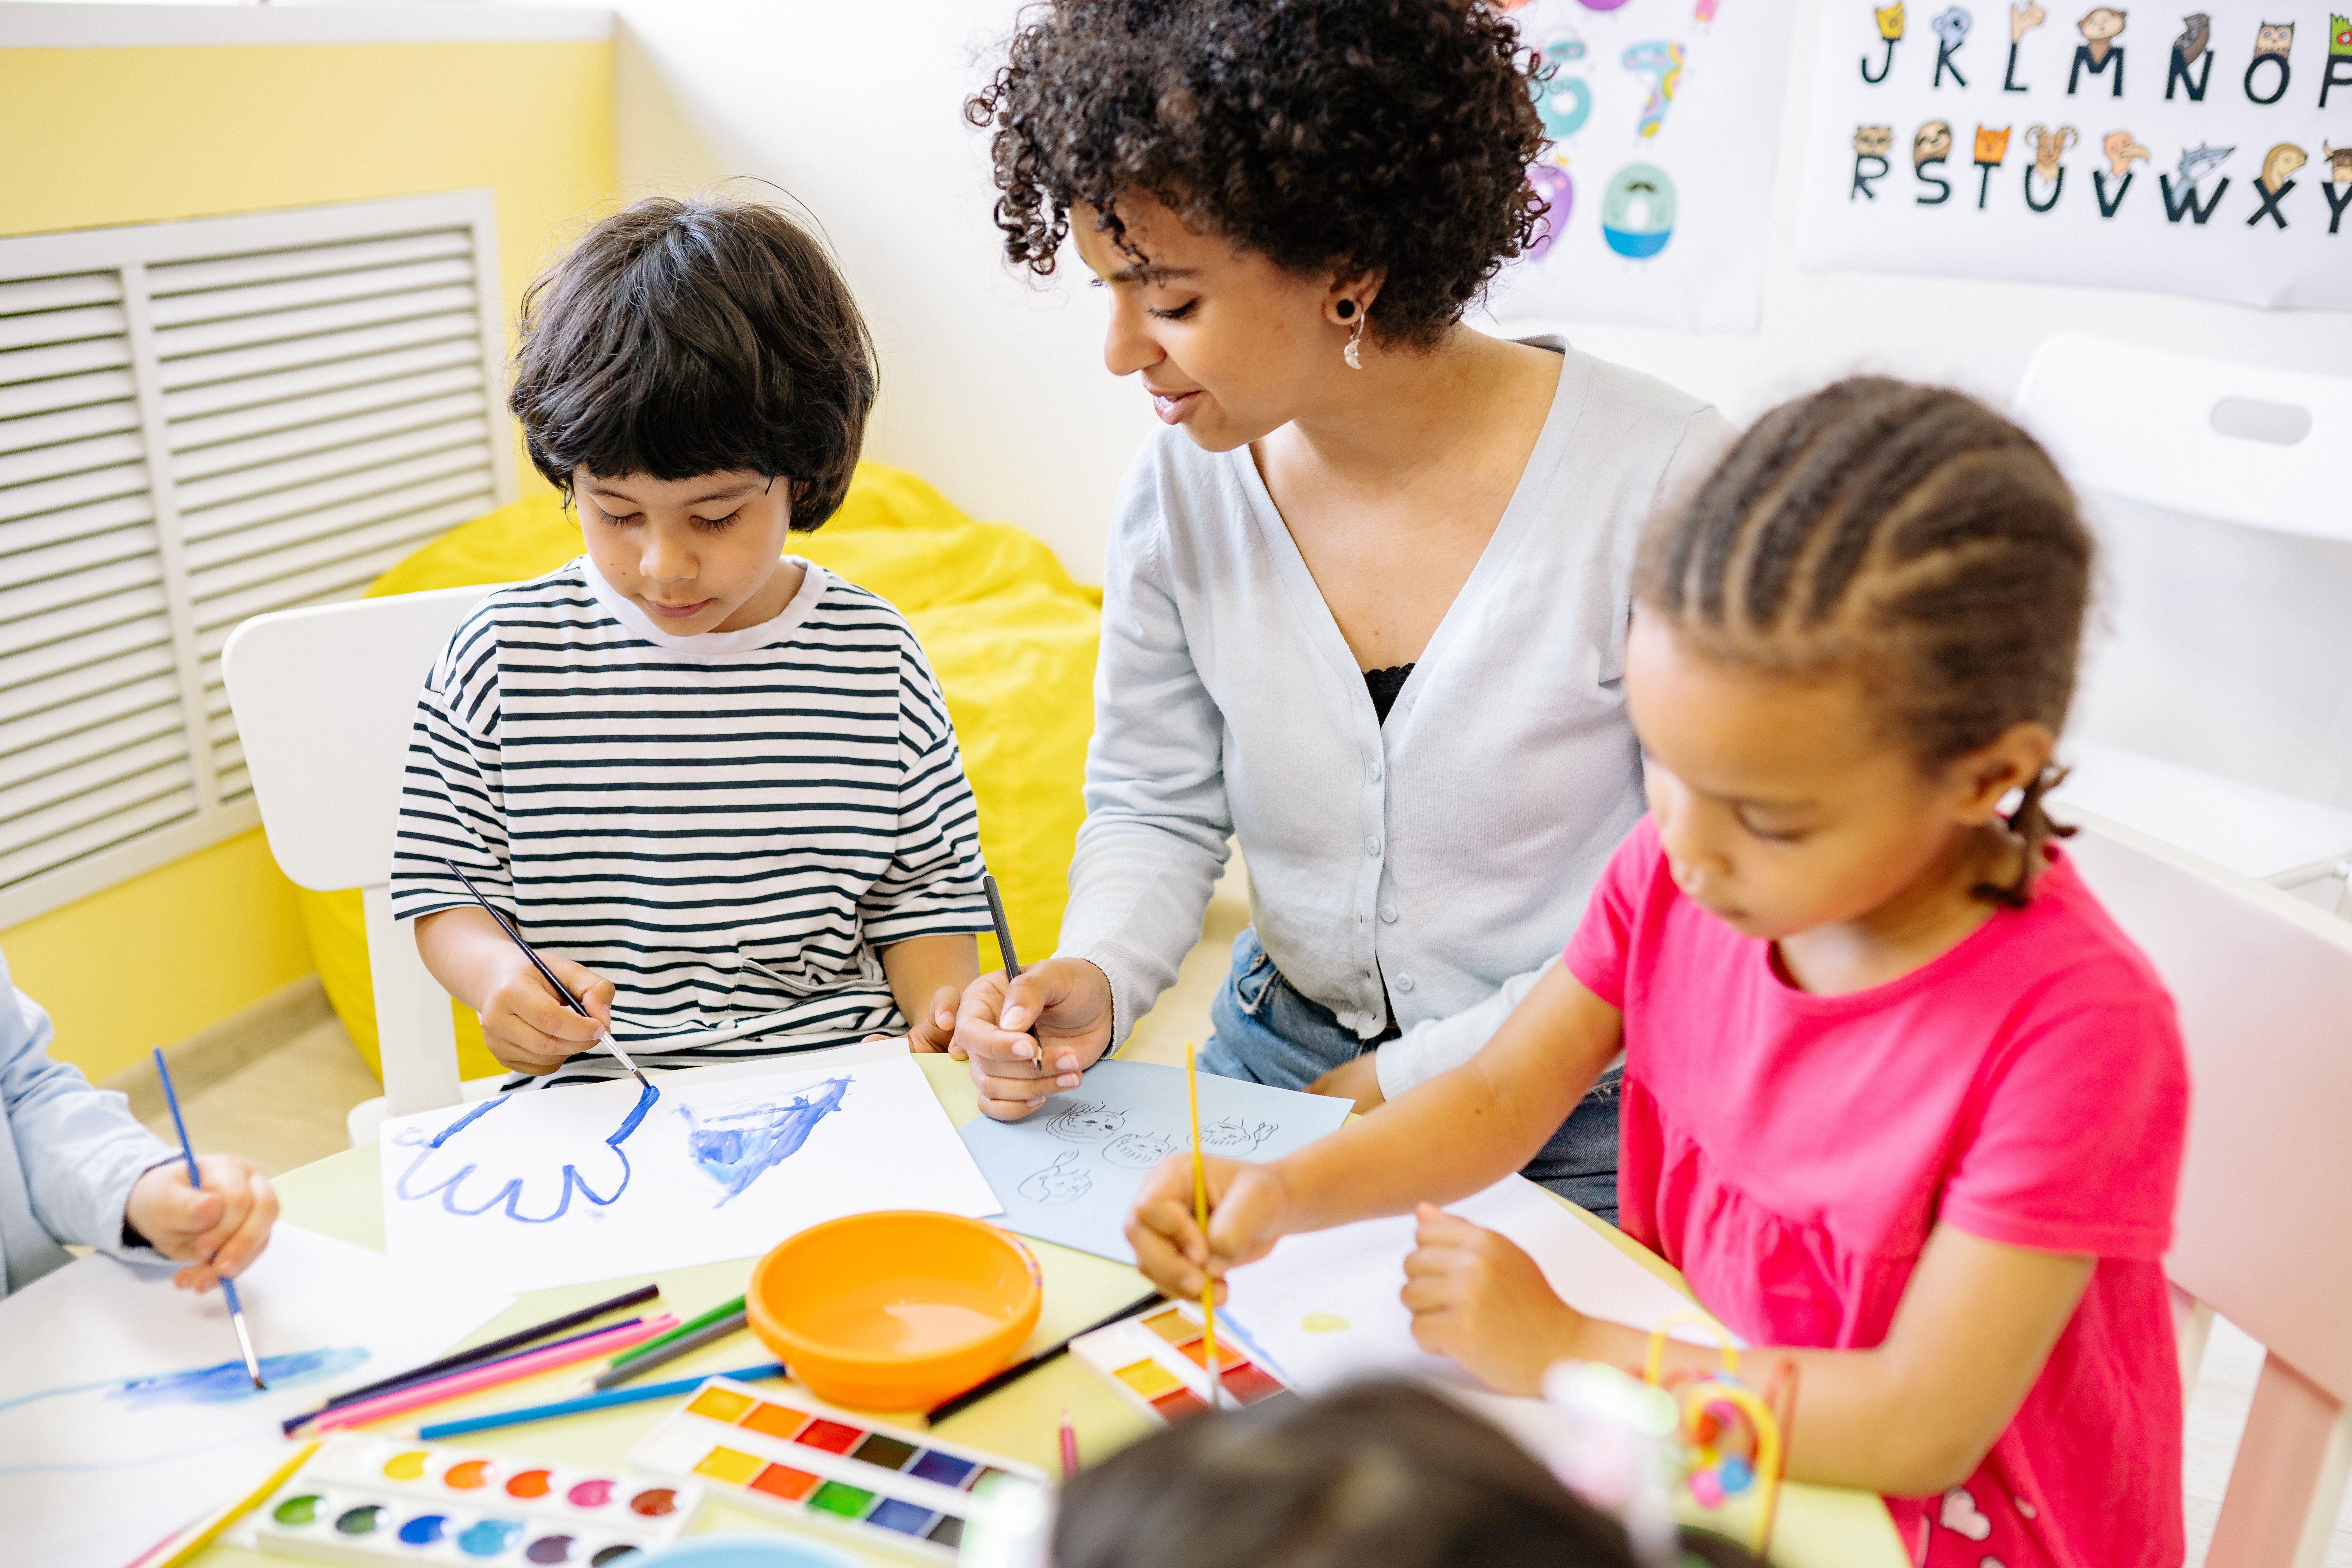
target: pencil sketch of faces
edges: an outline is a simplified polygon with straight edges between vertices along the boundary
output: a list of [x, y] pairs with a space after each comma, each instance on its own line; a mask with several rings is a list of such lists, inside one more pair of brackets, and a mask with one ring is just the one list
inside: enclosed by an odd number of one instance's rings
[[1085, 1196], [1091, 1189], [1092, 1176], [1077, 1163], [1079, 1156], [1076, 1151], [1066, 1151], [1055, 1157], [1051, 1165], [1028, 1176], [1020, 1183], [1017, 1189], [1019, 1195], [1029, 1202], [1046, 1205], [1073, 1203]]
[[1203, 1148], [1222, 1153], [1244, 1155], [1253, 1152], [1279, 1129], [1275, 1123], [1262, 1122], [1253, 1127], [1245, 1126], [1238, 1118], [1229, 1115], [1202, 1127], [1201, 1138]]
[[1124, 1127], [1127, 1113], [1123, 1110], [1110, 1110], [1104, 1101], [1078, 1100], [1072, 1103], [1053, 1117], [1045, 1129], [1053, 1135], [1070, 1142], [1099, 1143], [1118, 1134]]
[[1135, 1169], [1148, 1169], [1184, 1144], [1179, 1134], [1169, 1132], [1132, 1132], [1120, 1134], [1104, 1146], [1103, 1154], [1112, 1163]]

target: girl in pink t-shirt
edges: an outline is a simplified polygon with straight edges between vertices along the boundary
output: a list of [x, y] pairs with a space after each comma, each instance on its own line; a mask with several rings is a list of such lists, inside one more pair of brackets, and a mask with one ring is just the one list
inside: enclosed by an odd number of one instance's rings
[[2072, 689], [2093, 549], [2066, 488], [2040, 447], [2011, 425], [1959, 395], [1863, 378], [1779, 408], [1748, 434], [1690, 504], [1653, 522], [1638, 569], [1623, 685], [1644, 755], [1651, 814], [1614, 856], [1566, 953], [1475, 1059], [1299, 1153], [1265, 1166], [1211, 1161], [1209, 1236], [1192, 1226], [1189, 1167], [1161, 1166], [1141, 1194], [1128, 1230], [1146, 1273], [1180, 1298], [1292, 1233], [1420, 1206], [1420, 1240], [1402, 1291], [1420, 1341], [1503, 1390], [1531, 1391], [1558, 1359], [1639, 1363], [1645, 1335], [1575, 1313], [1512, 1243], [1431, 1206], [1469, 1194], [1522, 1165], [1619, 1049], [1624, 1052], [1620, 1194], [1624, 1228], [1682, 1268], [1700, 1300], [1744, 1338], [1801, 1371], [1790, 1475], [1882, 1492], [1916, 1563], [1972, 1568], [2175, 1568], [2181, 1559], [2179, 1379], [2163, 1275], [2189, 1089], [2171, 1005], [2154, 973], [2076, 877], [2040, 805]]

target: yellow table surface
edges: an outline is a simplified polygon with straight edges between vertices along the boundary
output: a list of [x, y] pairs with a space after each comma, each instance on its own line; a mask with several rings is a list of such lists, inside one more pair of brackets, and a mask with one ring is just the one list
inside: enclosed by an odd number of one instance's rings
[[[943, 1437], [1057, 1470], [1058, 1422], [1066, 1408], [1077, 1433], [1082, 1461], [1091, 1464], [1153, 1429], [1076, 1359], [1064, 1356], [940, 1425]], [[1908, 1562], [1881, 1502], [1869, 1493], [1793, 1485], [1787, 1489], [1771, 1555], [1782, 1568], [1899, 1568]], [[341, 1152], [276, 1179], [285, 1220], [380, 1251], [383, 1244], [377, 1145]], [[613, 1466], [681, 1403], [664, 1400], [479, 1433], [457, 1440], [472, 1451]], [[528, 1293], [466, 1342], [480, 1342], [651, 1279], [661, 1287], [660, 1309], [687, 1319], [742, 1292], [753, 1259], [748, 1258]], [[1045, 1279], [1044, 1310], [1023, 1354], [1033, 1353], [1126, 1304], [1150, 1287], [1135, 1268], [1087, 1254], [1032, 1239]], [[384, 1430], [412, 1433], [421, 1419], [444, 1421], [571, 1397], [585, 1378], [574, 1366], [488, 1390], [397, 1419]], [[747, 1332], [677, 1360], [649, 1376], [660, 1382], [709, 1374], [775, 1359]], [[963, 1065], [940, 1055], [917, 1058], [957, 1126], [978, 1114], [974, 1089]], [[713, 1501], [696, 1532], [782, 1530], [772, 1519]], [[1681, 1289], [1675, 1270], [1613, 1228], [1577, 1209], [1579, 1215], [1642, 1263]], [[209, 1568], [281, 1562], [258, 1552], [215, 1545], [194, 1560]], [[1688, 1519], [1744, 1539], [1746, 1512], [1736, 1509], [1712, 1518], [1692, 1510]], [[878, 1420], [921, 1428], [919, 1414], [877, 1412]], [[867, 1554], [877, 1564], [902, 1565], [898, 1557]]]

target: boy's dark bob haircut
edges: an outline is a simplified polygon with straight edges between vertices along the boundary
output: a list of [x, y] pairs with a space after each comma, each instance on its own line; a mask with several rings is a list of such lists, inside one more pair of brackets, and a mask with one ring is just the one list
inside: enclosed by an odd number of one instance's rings
[[759, 204], [706, 199], [648, 198], [597, 223], [524, 292], [509, 408], [521, 424], [533, 466], [568, 496], [576, 468], [612, 478], [639, 474], [665, 481], [743, 469], [791, 480], [794, 531], [814, 531], [838, 510], [846, 493], [877, 385], [875, 348], [847, 285], [817, 239], [777, 209]]

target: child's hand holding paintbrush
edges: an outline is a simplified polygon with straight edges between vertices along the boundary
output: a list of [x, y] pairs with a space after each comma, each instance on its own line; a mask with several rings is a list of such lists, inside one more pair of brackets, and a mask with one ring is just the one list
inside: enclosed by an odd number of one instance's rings
[[1136, 1253], [1138, 1268], [1168, 1297], [1197, 1302], [1213, 1281], [1214, 1302], [1224, 1300], [1223, 1274], [1265, 1255], [1281, 1235], [1313, 1226], [1294, 1222], [1292, 1197], [1274, 1167], [1206, 1154], [1200, 1161], [1209, 1217], [1205, 1236], [1196, 1218], [1193, 1154], [1188, 1151], [1170, 1154], [1148, 1173], [1127, 1221], [1124, 1234]]

